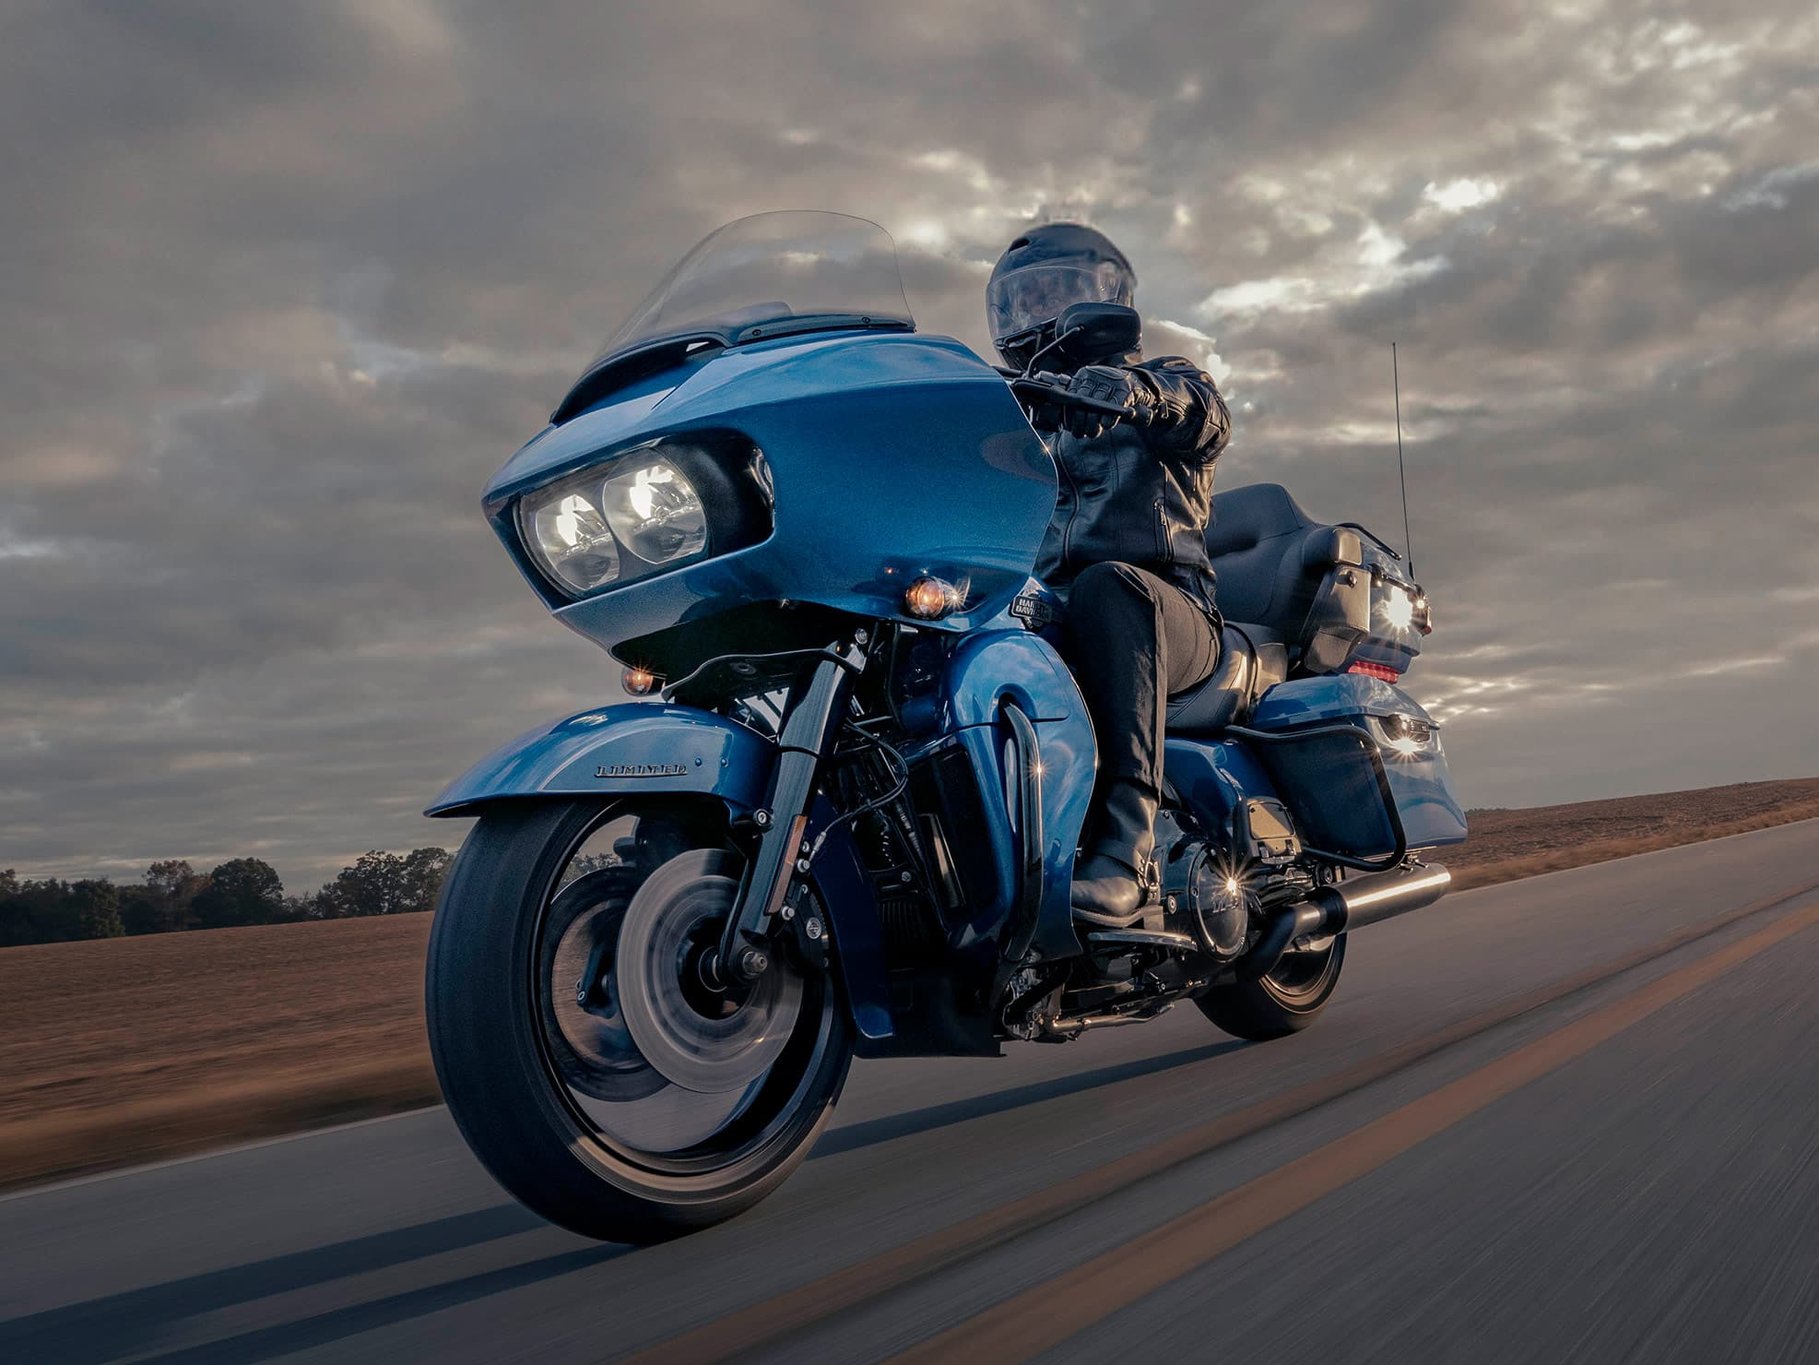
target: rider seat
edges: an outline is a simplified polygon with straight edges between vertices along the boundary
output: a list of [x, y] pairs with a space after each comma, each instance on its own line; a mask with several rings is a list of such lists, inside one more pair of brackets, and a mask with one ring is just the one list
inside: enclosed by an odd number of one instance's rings
[[1286, 646], [1257, 627], [1226, 625], [1222, 633], [1220, 662], [1207, 680], [1190, 690], [1169, 699], [1166, 724], [1168, 733], [1187, 735], [1208, 734], [1243, 721], [1262, 694], [1287, 676], [1288, 658]]

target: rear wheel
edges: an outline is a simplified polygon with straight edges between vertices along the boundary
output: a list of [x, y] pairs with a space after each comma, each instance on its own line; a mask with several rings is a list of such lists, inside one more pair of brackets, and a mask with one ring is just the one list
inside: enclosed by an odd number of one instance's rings
[[1324, 1011], [1339, 980], [1345, 953], [1345, 935], [1334, 936], [1325, 945], [1305, 951], [1287, 953], [1270, 973], [1256, 980], [1213, 988], [1195, 1001], [1208, 1019], [1225, 1032], [1245, 1040], [1262, 1041], [1283, 1037], [1308, 1027]]
[[801, 1162], [832, 1111], [850, 1062], [850, 1033], [828, 973], [801, 968], [781, 952], [753, 986], [737, 992], [719, 986], [706, 960], [736, 896], [741, 865], [717, 808], [673, 803], [556, 802], [497, 809], [482, 816], [451, 870], [431, 933], [426, 991], [431, 1053], [451, 1112], [473, 1151], [506, 1189], [541, 1216], [587, 1236], [630, 1243], [662, 1240], [730, 1217], [767, 1196]]

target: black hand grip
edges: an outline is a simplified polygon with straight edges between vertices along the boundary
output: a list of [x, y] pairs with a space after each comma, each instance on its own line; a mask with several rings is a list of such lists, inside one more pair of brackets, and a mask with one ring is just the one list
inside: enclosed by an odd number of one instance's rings
[[1122, 405], [1076, 395], [1067, 390], [1032, 379], [1020, 378], [1011, 381], [1010, 388], [1020, 397], [1126, 418], [1132, 417], [1133, 410]]

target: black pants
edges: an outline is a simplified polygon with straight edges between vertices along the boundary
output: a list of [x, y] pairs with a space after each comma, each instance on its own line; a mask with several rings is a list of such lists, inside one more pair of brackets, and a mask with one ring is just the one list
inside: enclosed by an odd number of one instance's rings
[[1191, 689], [1209, 677], [1217, 666], [1221, 646], [1207, 613], [1179, 588], [1154, 574], [1125, 563], [1106, 562], [1088, 566], [1069, 587], [1063, 651], [1085, 697], [1095, 730], [1099, 765], [1087, 845], [1090, 850], [1111, 855], [1135, 868], [1150, 856], [1149, 831], [1123, 830], [1104, 818], [1113, 785], [1127, 782], [1154, 799], [1160, 795], [1167, 697]]

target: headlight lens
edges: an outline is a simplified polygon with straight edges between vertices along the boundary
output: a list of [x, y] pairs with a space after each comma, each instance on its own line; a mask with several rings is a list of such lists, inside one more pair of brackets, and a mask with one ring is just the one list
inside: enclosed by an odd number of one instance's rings
[[658, 457], [607, 478], [601, 490], [601, 507], [606, 523], [626, 548], [649, 564], [663, 564], [701, 552], [707, 545], [708, 525], [706, 508], [694, 484], [668, 459]]
[[758, 544], [771, 532], [773, 497], [764, 458], [751, 443], [730, 434], [717, 434], [699, 441], [668, 441], [624, 452], [522, 496], [515, 507], [518, 541], [541, 575], [564, 594], [578, 597], [612, 589], [656, 573]]
[[582, 491], [572, 488], [552, 490], [530, 515], [531, 546], [550, 573], [575, 592], [587, 592], [615, 580], [620, 572], [619, 548], [599, 509]]

